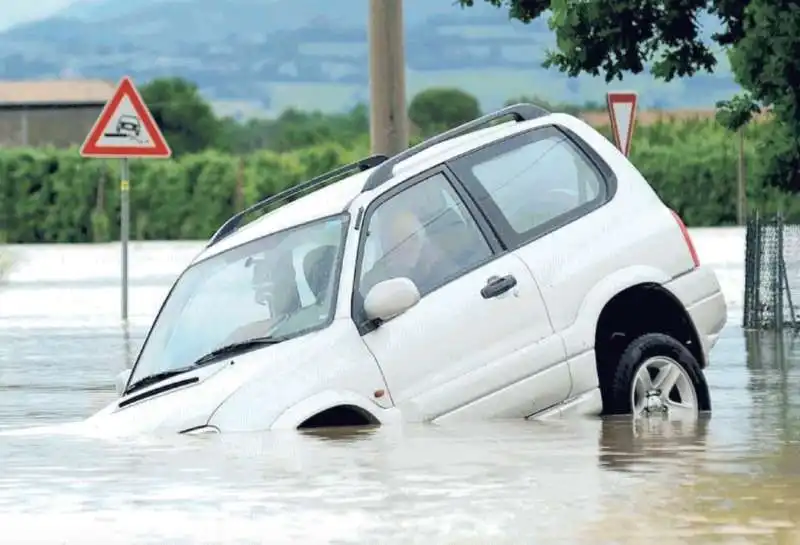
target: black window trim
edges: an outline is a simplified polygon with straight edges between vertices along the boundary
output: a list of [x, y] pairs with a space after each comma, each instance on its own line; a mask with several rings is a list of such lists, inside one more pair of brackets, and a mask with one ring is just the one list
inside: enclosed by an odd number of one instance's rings
[[392, 187], [372, 200], [363, 212], [355, 263], [351, 297], [351, 317], [361, 337], [376, 329], [378, 325], [366, 320], [362, 313], [363, 307], [359, 290], [359, 280], [362, 271], [363, 255], [369, 230], [368, 225], [376, 209], [388, 200], [420, 183], [430, 179], [438, 174], [442, 174], [473, 220], [489, 246], [490, 252], [489, 256], [470, 267], [447, 279], [424, 297], [433, 293], [442, 287], [483, 266], [493, 261], [506, 253], [505, 247], [483, 212], [479, 208], [472, 197], [464, 186], [446, 164], [439, 164]]
[[[602, 207], [614, 198], [617, 188], [617, 179], [613, 170], [603, 159], [594, 148], [573, 131], [554, 122], [526, 130], [489, 143], [450, 159], [446, 163], [461, 184], [465, 187], [474, 203], [481, 211], [506, 248], [514, 250], [554, 232]], [[569, 140], [596, 173], [601, 184], [601, 192], [595, 199], [535, 227], [522, 234], [516, 232], [480, 182], [471, 172], [471, 167], [486, 160], [531, 143], [552, 134], [555, 130]]]

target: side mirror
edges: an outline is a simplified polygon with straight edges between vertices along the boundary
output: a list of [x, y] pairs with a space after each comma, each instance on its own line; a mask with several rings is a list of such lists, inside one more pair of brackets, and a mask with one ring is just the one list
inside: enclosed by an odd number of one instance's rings
[[115, 385], [118, 396], [122, 396], [123, 393], [131, 374], [131, 369], [125, 369], [118, 374], [115, 381]]
[[387, 321], [405, 312], [419, 302], [421, 296], [418, 289], [411, 279], [401, 277], [383, 281], [372, 287], [365, 298], [364, 307], [367, 317], [371, 320]]

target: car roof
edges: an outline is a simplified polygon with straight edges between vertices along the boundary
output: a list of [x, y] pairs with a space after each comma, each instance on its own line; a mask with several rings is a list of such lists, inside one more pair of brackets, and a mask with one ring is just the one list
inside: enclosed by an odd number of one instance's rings
[[[289, 202], [251, 222], [215, 244], [205, 249], [194, 260], [199, 261], [245, 243], [297, 225], [343, 212], [362, 191], [370, 174], [379, 166], [357, 173]], [[423, 172], [447, 160], [485, 145], [539, 125], [547, 124], [556, 113], [531, 120], [522, 122], [508, 122], [470, 132], [442, 142], [411, 156], [394, 166], [392, 178], [371, 192], [382, 193], [394, 185]]]
[[286, 203], [242, 227], [233, 233], [202, 252], [196, 259], [199, 260], [262, 237], [297, 225], [343, 212], [351, 201], [360, 193], [371, 170], [370, 169], [345, 178], [308, 194], [293, 201]]

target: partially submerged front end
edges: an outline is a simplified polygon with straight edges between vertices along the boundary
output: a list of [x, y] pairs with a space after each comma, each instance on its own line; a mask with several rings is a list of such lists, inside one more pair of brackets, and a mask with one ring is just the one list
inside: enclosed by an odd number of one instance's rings
[[395, 415], [387, 397], [372, 401], [353, 386], [361, 383], [368, 387], [382, 380], [377, 367], [363, 364], [370, 361], [370, 356], [354, 334], [352, 320], [335, 320], [326, 327], [269, 347], [228, 357], [139, 391], [125, 394], [85, 422], [85, 431], [95, 431], [102, 435], [128, 435], [142, 433], [170, 433], [241, 432], [299, 428], [326, 409], [346, 402], [352, 412], [359, 411], [366, 420], [378, 414], [381, 422], [389, 422]]
[[348, 313], [337, 319], [338, 295], [345, 256], [350, 213], [341, 212], [312, 220], [212, 252], [203, 253], [176, 281], [154, 322], [132, 370], [124, 375], [119, 385], [121, 397], [84, 422], [91, 430], [101, 430], [104, 434], [150, 432], [254, 431], [286, 427], [295, 428], [331, 405], [332, 398], [347, 406], [353, 415], [361, 415], [364, 422], [394, 418], [388, 395], [374, 395], [386, 388], [378, 367], [361, 340]]

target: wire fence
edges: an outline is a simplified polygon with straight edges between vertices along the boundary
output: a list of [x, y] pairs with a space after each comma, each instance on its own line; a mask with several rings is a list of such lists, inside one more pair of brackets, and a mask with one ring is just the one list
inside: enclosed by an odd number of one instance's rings
[[800, 225], [785, 225], [781, 214], [769, 217], [761, 217], [757, 212], [749, 216], [746, 227], [745, 263], [745, 284], [743, 325], [745, 329], [778, 331], [787, 329], [800, 330], [800, 313], [797, 305], [800, 301]]

